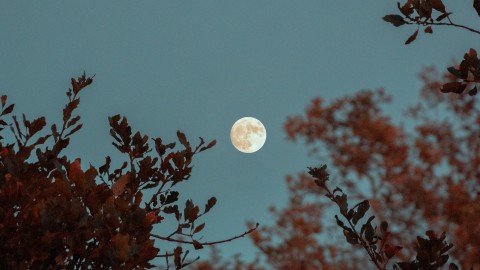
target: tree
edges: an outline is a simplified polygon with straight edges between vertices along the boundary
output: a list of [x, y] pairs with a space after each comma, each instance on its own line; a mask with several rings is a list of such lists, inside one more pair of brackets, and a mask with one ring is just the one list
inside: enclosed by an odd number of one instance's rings
[[[478, 182], [479, 176], [480, 146], [478, 142], [480, 113], [476, 100], [464, 95], [444, 95], [438, 91], [439, 86], [452, 79], [453, 74], [447, 73], [440, 77], [434, 68], [428, 68], [420, 74], [424, 84], [420, 94], [420, 102], [405, 112], [414, 128], [408, 129], [399, 124], [394, 124], [390, 118], [382, 112], [381, 105], [390, 102], [391, 98], [383, 90], [365, 91], [333, 101], [327, 106], [321, 98], [314, 99], [306, 110], [304, 115], [290, 117], [284, 126], [290, 140], [304, 139], [310, 147], [310, 153], [329, 153], [317, 156], [331, 165], [336, 173], [334, 177], [348, 194], [364, 204], [367, 199], [377, 219], [392, 224], [389, 238], [393, 246], [404, 246], [415, 245], [417, 234], [431, 229], [436, 232], [446, 232], [455, 246], [451, 253], [452, 257], [464, 267], [480, 264], [478, 256], [480, 239], [474, 228], [480, 221], [477, 212], [480, 206]], [[329, 218], [324, 215], [311, 221], [305, 218], [291, 226], [282, 226], [282, 220], [294, 221], [297, 217], [312, 215], [305, 209], [314, 205], [320, 209], [328, 209], [328, 202], [313, 185], [311, 177], [303, 173], [298, 178], [287, 177], [291, 200], [288, 207], [279, 212], [272, 211], [278, 219], [276, 227], [264, 227], [251, 236], [256, 246], [263, 251], [285, 245], [282, 250], [291, 251], [287, 240], [278, 243], [273, 240], [305, 228], [317, 231], [316, 237], [309, 234], [310, 238], [317, 238], [311, 245], [323, 248], [329, 259], [308, 256], [326, 265], [332, 260], [349, 258], [347, 262], [355, 263], [348, 267], [359, 268], [358, 263], [364, 267], [371, 264], [364, 255], [339, 246], [323, 245], [317, 237], [328, 232], [318, 220]], [[404, 247], [397, 256], [403, 260], [411, 259], [415, 252]], [[344, 204], [340, 209], [341, 215], [349, 213]], [[300, 203], [291, 198], [302, 197]], [[318, 267], [311, 261], [312, 269]], [[352, 262], [351, 257], [358, 258]]]
[[[433, 28], [443, 26], [455, 27], [460, 29], [464, 29], [476, 34], [480, 34], [480, 31], [464, 25], [453, 22], [452, 13], [447, 10], [442, 0], [407, 0], [404, 4], [397, 3], [397, 7], [401, 15], [397, 14], [390, 14], [383, 17], [383, 20], [390, 23], [396, 27], [404, 25], [417, 25], [416, 31], [405, 41], [406, 46], [415, 40], [421, 27], [424, 33], [429, 34], [433, 34]], [[480, 83], [480, 61], [475, 50], [472, 47], [468, 52], [464, 54], [463, 60], [459, 65], [446, 68], [453, 76], [451, 80], [445, 82], [441, 87], [441, 91], [445, 93], [451, 93], [462, 94], [466, 89], [469, 95], [476, 95], [478, 91], [477, 85]], [[473, 0], [473, 10], [480, 16], [480, 0]]]
[[[341, 185], [331, 191], [326, 184], [329, 175], [324, 166], [310, 169], [310, 174], [302, 173], [296, 177], [288, 176], [286, 180], [289, 192], [289, 205], [283, 209], [269, 208], [276, 219], [275, 225], [262, 227], [249, 236], [269, 265], [279, 269], [363, 269], [392, 267], [396, 269], [437, 269], [448, 263], [449, 255], [466, 270], [469, 266], [480, 267], [478, 230], [480, 203], [479, 176], [480, 147], [478, 143], [480, 114], [476, 100], [468, 98], [465, 94], [476, 95], [480, 78], [480, 62], [475, 49], [471, 48], [464, 56], [460, 64], [447, 68], [447, 73], [441, 75], [433, 68], [427, 68], [419, 74], [424, 84], [420, 94], [420, 101], [406, 112], [413, 129], [394, 123], [382, 110], [381, 105], [391, 102], [391, 97], [382, 90], [361, 92], [335, 100], [326, 106], [322, 98], [314, 98], [303, 115], [290, 117], [285, 124], [285, 130], [290, 140], [304, 139], [310, 149], [310, 153], [333, 167], [334, 177]], [[414, 41], [422, 28], [425, 33], [432, 34], [434, 27], [447, 26], [465, 29], [478, 35], [480, 31], [454, 22], [441, 0], [409, 0], [397, 5], [400, 14], [386, 15], [383, 19], [397, 27], [410, 24], [417, 25], [417, 30], [405, 41], [407, 45]], [[332, 202], [337, 205], [339, 212], [334, 218], [345, 239], [340, 243], [325, 242], [334, 227], [324, 220], [332, 220], [326, 212]], [[480, 1], [473, 0], [473, 8], [480, 17]], [[358, 200], [354, 207], [349, 208], [347, 198]], [[454, 263], [449, 263], [448, 269], [459, 269]], [[369, 210], [375, 214], [368, 218], [364, 217]], [[454, 244], [447, 243], [447, 234]], [[363, 225], [356, 226], [363, 219]], [[378, 223], [373, 226], [375, 217]]]
[[[185, 249], [191, 246], [196, 249], [236, 239], [252, 232], [255, 227], [238, 236], [214, 242], [201, 242], [197, 236], [206, 226], [200, 220], [216, 203], [216, 198], [212, 196], [202, 208], [191, 200], [186, 200], [183, 209], [178, 202], [180, 195], [175, 186], [190, 180], [193, 156], [216, 145], [215, 139], [207, 144], [201, 137], [199, 143], [193, 148], [183, 132], [176, 131], [181, 148], [175, 151], [176, 143], [164, 143], [161, 138], [152, 138], [153, 148], [149, 145], [149, 137], [138, 132], [133, 133], [125, 117], [116, 115], [109, 118], [110, 134], [113, 138], [113, 145], [128, 158], [120, 168], [111, 169], [111, 158], [107, 155], [105, 164], [97, 168], [91, 165], [84, 170], [80, 159], [71, 160], [60, 153], [69, 145], [71, 137], [81, 128], [80, 116], [73, 114], [80, 102], [79, 93], [94, 80], [84, 74], [76, 79], [71, 78], [71, 87], [67, 92], [68, 102], [63, 111], [62, 125], [52, 124], [46, 135], [40, 135], [46, 126], [46, 120], [43, 116], [29, 121], [23, 113], [21, 121], [14, 115], [10, 124], [5, 119], [13, 112], [14, 104], [7, 104], [7, 96], [1, 96], [2, 111], [0, 117], [1, 131], [9, 126], [15, 141], [10, 143], [0, 138], [0, 269], [55, 269], [59, 268], [78, 269], [139, 269], [152, 268], [151, 260], [164, 257], [167, 267], [172, 265], [179, 270], [193, 262], [187, 258], [189, 251]], [[167, 218], [174, 219], [176, 226], [169, 235], [159, 235], [152, 233], [152, 228]], [[170, 242], [178, 245], [171, 250], [162, 246], [158, 247], [154, 245], [155, 238], [162, 243]], [[154, 194], [147, 198], [143, 196], [149, 193]]]
[[[452, 73], [438, 74], [434, 68], [427, 68], [420, 75], [424, 85], [420, 92], [420, 101], [405, 112], [413, 129], [393, 122], [382, 110], [382, 106], [392, 101], [384, 90], [364, 91], [335, 100], [328, 104], [321, 98], [314, 98], [303, 114], [287, 118], [285, 127], [289, 140], [304, 140], [310, 148], [310, 154], [329, 164], [335, 173], [331, 176], [340, 187], [328, 188], [326, 182], [329, 176], [326, 172], [326, 167], [312, 168], [310, 174], [302, 173], [296, 177], [287, 176], [286, 181], [289, 193], [288, 205], [285, 209], [269, 208], [276, 220], [275, 224], [261, 227], [250, 235], [254, 245], [270, 267], [277, 269], [383, 269], [394, 267], [398, 269], [435, 269], [448, 264], [451, 269], [457, 269], [453, 263], [460, 264], [464, 268], [480, 266], [477, 225], [480, 221], [478, 214], [480, 207], [478, 179], [480, 175], [480, 150], [478, 125], [480, 121], [480, 109], [475, 100], [466, 95], [444, 94], [437, 90], [443, 83], [452, 79]], [[343, 235], [331, 241], [329, 237], [339, 226]], [[338, 211], [334, 215], [329, 210], [332, 202], [338, 206]], [[447, 264], [450, 255], [453, 260]]]

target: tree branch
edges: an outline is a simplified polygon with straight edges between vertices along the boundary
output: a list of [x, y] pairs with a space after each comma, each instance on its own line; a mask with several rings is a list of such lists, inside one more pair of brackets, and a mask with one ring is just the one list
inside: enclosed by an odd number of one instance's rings
[[190, 244], [195, 245], [199, 244], [204, 245], [213, 245], [228, 242], [243, 237], [248, 234], [249, 234], [258, 228], [259, 224], [257, 223], [255, 227], [248, 230], [240, 235], [239, 235], [223, 240], [208, 242], [201, 242], [184, 240], [171, 238], [172, 237], [165, 237], [151, 233], [150, 235], [158, 239], [167, 241], [185, 244]]

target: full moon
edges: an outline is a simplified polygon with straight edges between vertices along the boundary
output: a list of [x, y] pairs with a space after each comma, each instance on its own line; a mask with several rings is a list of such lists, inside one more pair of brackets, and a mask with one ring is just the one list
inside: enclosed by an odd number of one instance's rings
[[264, 144], [266, 140], [266, 130], [264, 126], [258, 119], [251, 117], [245, 117], [236, 121], [232, 127], [230, 135], [231, 141], [234, 147], [238, 150], [244, 153], [252, 153], [258, 151]]

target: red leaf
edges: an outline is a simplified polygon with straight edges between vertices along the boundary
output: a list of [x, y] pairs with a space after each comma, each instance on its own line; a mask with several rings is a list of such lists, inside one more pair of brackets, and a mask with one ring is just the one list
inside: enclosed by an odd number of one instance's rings
[[394, 14], [389, 14], [391, 15], [387, 15], [382, 18], [385, 21], [390, 23], [396, 27], [398, 27], [402, 25], [406, 24], [406, 22], [402, 16]]
[[444, 19], [453, 13], [450, 12], [448, 13], [444, 13], [436, 18], [436, 21], [440, 21]]
[[441, 0], [431, 0], [431, 3], [430, 1], [432, 8], [433, 8], [438, 11], [443, 13], [447, 12], [445, 11], [445, 7]]
[[418, 28], [407, 40], [405, 43], [405, 45], [408, 45], [409, 44], [416, 39], [418, 32]]
[[203, 245], [199, 242], [195, 240], [193, 240], [193, 245], [196, 250], [204, 248], [203, 247]]
[[78, 125], [67, 133], [65, 136], [66, 137], [67, 137], [73, 134], [82, 128], [83, 124], [80, 124]]
[[12, 112], [14, 108], [14, 104], [11, 104], [11, 105], [7, 107], [7, 108], [3, 110], [1, 115], [5, 115], [10, 113]]
[[475, 87], [470, 90], [469, 90], [468, 94], [471, 96], [476, 95], [478, 90], [477, 89], [476, 85]]
[[385, 254], [389, 259], [393, 257], [396, 253], [402, 249], [402, 247], [400, 246], [391, 246], [387, 244], [386, 243], [384, 250]]
[[216, 145], [216, 140], [211, 141], [207, 146], [206, 146], [199, 149], [199, 152], [201, 152], [210, 148]]
[[121, 176], [112, 186], [112, 190], [114, 195], [117, 196], [121, 195], [124, 191], [126, 185], [129, 183], [130, 179], [130, 173], [128, 173], [126, 174]]
[[42, 130], [46, 123], [45, 117], [41, 117], [37, 119], [36, 119], [32, 122], [28, 128], [30, 135], [32, 136], [38, 132], [38, 131]]
[[129, 234], [123, 234], [119, 233], [114, 236], [114, 244], [116, 257], [121, 261], [125, 261], [128, 259], [130, 250], [129, 239], [130, 239]]
[[433, 33], [433, 31], [431, 27], [432, 26], [429, 26], [425, 28], [424, 31], [425, 33], [429, 33], [429, 34]]
[[155, 220], [156, 222], [156, 216], [155, 212], [150, 212], [145, 216], [148, 223], [150, 224], [154, 222]]
[[473, 2], [473, 6], [479, 16], [480, 16], [480, 0], [474, 0]]
[[185, 134], [178, 130], [177, 131], [177, 136], [181, 144], [185, 146], [187, 149], [190, 148], [189, 142], [187, 140]]
[[2, 109], [4, 107], [6, 103], [7, 97], [6, 95], [2, 95], [1, 98]]
[[473, 58], [477, 58], [477, 53], [475, 49], [471, 48], [470, 47], [468, 55]]
[[201, 231], [205, 227], [205, 223], [202, 223], [202, 224], [198, 226], [195, 228], [194, 233], [197, 233]]
[[462, 93], [466, 86], [460, 82], [451, 82], [444, 84], [442, 87], [441, 92], [446, 93], [452, 92], [455, 93], [459, 94]]
[[205, 211], [204, 212], [206, 213], [215, 205], [217, 201], [215, 197], [211, 197], [208, 201], [205, 207]]
[[407, 2], [402, 6], [401, 7], [399, 2], [397, 2], [397, 6], [399, 10], [400, 10], [403, 15], [408, 16], [413, 13], [414, 9], [410, 4], [411, 3]]

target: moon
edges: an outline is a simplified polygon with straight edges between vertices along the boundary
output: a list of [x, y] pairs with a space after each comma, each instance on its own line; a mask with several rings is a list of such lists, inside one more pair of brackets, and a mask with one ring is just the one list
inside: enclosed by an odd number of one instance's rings
[[267, 135], [266, 130], [264, 126], [258, 119], [251, 117], [243, 117], [235, 122], [232, 126], [230, 136], [232, 144], [235, 148], [241, 152], [246, 153], [252, 153], [258, 151], [264, 144], [266, 140]]

